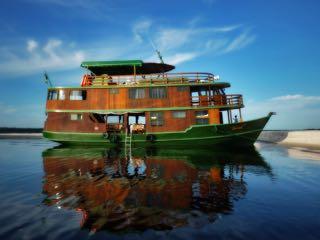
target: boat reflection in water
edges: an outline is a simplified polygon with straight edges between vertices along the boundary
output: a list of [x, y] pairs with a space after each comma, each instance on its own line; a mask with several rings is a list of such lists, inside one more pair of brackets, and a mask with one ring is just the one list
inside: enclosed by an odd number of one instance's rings
[[162, 230], [175, 228], [186, 225], [196, 227], [215, 220], [219, 214], [227, 214], [233, 211], [234, 202], [245, 196], [248, 187], [245, 180], [245, 174], [249, 172], [261, 175], [272, 175], [271, 168], [254, 148], [245, 149], [245, 152], [234, 152], [199, 150], [134, 149], [128, 157], [121, 149], [85, 148], [64, 148], [52, 148], [43, 152], [43, 162], [45, 174], [43, 188], [46, 197], [43, 203], [49, 206], [54, 206], [76, 210], [82, 213], [81, 227], [94, 231], [106, 229], [110, 231], [132, 231], [150, 229]]

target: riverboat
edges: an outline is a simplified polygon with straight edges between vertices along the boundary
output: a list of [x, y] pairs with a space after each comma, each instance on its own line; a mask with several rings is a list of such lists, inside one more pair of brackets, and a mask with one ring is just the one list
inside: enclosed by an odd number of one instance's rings
[[87, 72], [83, 77], [81, 85], [76, 87], [48, 87], [46, 110], [47, 117], [44, 125], [43, 136], [51, 140], [64, 144], [99, 145], [109, 146], [120, 145], [125, 146], [162, 145], [174, 147], [185, 146], [194, 146], [233, 145], [240, 146], [253, 144], [271, 117], [271, 113], [264, 117], [249, 121], [244, 121], [241, 110], [244, 106], [242, 94], [226, 94], [225, 89], [231, 87], [230, 83], [220, 81], [218, 76], [210, 73], [196, 72], [171, 72], [176, 66], [163, 63], [149, 63], [138, 60], [126, 60], [122, 61], [90, 61], [82, 62], [81, 67], [85, 68]]

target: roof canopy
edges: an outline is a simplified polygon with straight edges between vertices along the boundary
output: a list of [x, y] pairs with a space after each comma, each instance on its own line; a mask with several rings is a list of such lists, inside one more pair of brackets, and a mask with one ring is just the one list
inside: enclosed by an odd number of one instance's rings
[[145, 63], [140, 60], [125, 60], [123, 61], [90, 61], [82, 62], [81, 67], [86, 68], [96, 75], [108, 74], [109, 75], [132, 75], [134, 72], [134, 66], [136, 69], [136, 74], [148, 74], [166, 72], [171, 70], [175, 68], [174, 66], [162, 63]]

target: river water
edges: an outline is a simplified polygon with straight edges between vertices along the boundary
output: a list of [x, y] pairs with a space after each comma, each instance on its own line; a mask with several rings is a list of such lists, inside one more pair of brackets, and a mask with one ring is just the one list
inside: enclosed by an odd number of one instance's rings
[[0, 139], [0, 239], [233, 239], [320, 239], [320, 151], [295, 148], [286, 148], [278, 145], [258, 143], [255, 147], [241, 150], [225, 149], [134, 149], [130, 152], [122, 149], [57, 147], [55, 143], [41, 139]]

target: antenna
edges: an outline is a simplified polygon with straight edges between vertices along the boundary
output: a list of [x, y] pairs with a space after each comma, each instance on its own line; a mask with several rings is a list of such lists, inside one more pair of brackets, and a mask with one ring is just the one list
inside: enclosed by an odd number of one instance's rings
[[45, 83], [49, 85], [51, 87], [53, 87], [52, 82], [51, 82], [49, 77], [46, 71], [44, 71], [44, 79]]
[[161, 63], [164, 64], [164, 62], [161, 54], [159, 50], [156, 48], [154, 43], [150, 37], [148, 35], [148, 38], [150, 42], [150, 43], [154, 50], [157, 54], [158, 58], [159, 58]]

